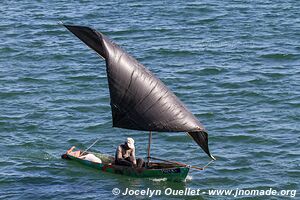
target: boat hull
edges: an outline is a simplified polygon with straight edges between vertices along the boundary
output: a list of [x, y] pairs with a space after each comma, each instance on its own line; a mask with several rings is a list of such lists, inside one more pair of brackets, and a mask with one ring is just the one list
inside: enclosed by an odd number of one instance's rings
[[[125, 166], [120, 165], [116, 165], [112, 163], [98, 163], [87, 160], [82, 159], [69, 154], [65, 154], [61, 157], [66, 159], [75, 161], [84, 165], [97, 169], [102, 172], [105, 172], [117, 174], [134, 177], [141, 178], [165, 178], [169, 181], [184, 181], [189, 171], [188, 167], [177, 166], [173, 166], [166, 163], [152, 163], [158, 165], [156, 166], [164, 165], [165, 167], [154, 168], [152, 167], [148, 168], [142, 167], [144, 168], [136, 168]], [[99, 154], [98, 152], [98, 157], [100, 157]]]

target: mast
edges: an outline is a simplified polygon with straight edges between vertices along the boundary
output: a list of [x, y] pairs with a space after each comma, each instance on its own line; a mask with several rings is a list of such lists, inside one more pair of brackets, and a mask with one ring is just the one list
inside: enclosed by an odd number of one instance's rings
[[150, 149], [152, 138], [152, 133], [153, 132], [149, 131], [148, 146], [147, 157], [147, 161], [148, 165], [150, 161]]

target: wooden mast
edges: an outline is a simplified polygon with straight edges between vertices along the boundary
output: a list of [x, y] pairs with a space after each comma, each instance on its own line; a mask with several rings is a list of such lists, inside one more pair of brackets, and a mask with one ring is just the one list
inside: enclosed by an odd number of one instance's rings
[[153, 132], [149, 131], [148, 146], [147, 157], [147, 161], [148, 165], [150, 161], [150, 149], [152, 138], [152, 133]]

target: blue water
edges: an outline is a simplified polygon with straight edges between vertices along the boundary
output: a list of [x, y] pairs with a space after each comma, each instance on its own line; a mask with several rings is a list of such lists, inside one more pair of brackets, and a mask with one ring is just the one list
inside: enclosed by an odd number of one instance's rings
[[[0, 137], [0, 199], [112, 199], [120, 197], [112, 195], [112, 189], [118, 187], [123, 191], [127, 188], [134, 189], [191, 188], [205, 190], [212, 189], [255, 189], [298, 190], [295, 199], [299, 198], [300, 162], [300, 18], [300, 1], [293, 0], [281, 1], [168, 1], [108, 1], [104, 2], [90, 1], [25, 1], [20, 2], [2, 1], [0, 5]], [[129, 136], [135, 138], [138, 157], [146, 157], [147, 133], [112, 128], [111, 116], [105, 68], [105, 62], [64, 28], [59, 22], [91, 26], [106, 34], [156, 74], [189, 108], [204, 125], [209, 133], [210, 152], [218, 159], [204, 171], [191, 170], [187, 180], [181, 184], [159, 180], [137, 179], [100, 173], [96, 170], [61, 159], [60, 155], [73, 145], [84, 149], [97, 139], [102, 138], [91, 150], [113, 154], [117, 145]], [[153, 133], [152, 155], [200, 166], [204, 165], [210, 160], [201, 149], [184, 133]], [[205, 194], [189, 199], [232, 199], [232, 196], [211, 196]], [[291, 198], [278, 196], [250, 197], [241, 196], [235, 199], [276, 199]], [[175, 196], [156, 196], [157, 199], [183, 199]], [[121, 196], [126, 199], [144, 199], [140, 196]]]

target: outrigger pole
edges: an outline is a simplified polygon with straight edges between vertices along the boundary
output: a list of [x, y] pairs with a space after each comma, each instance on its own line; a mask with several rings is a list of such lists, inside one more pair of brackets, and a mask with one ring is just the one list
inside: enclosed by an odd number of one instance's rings
[[147, 158], [147, 163], [149, 164], [151, 156], [150, 158], [150, 149], [152, 138], [152, 133], [153, 132], [149, 131], [148, 145]]
[[173, 161], [163, 159], [152, 157], [151, 157], [152, 159], [157, 160], [158, 160], [170, 163], [176, 164], [180, 166], [187, 167], [199, 170], [203, 170], [207, 168], [213, 161], [214, 163], [214, 160], [212, 160], [207, 164], [203, 167], [199, 167], [190, 165], [184, 163]]

